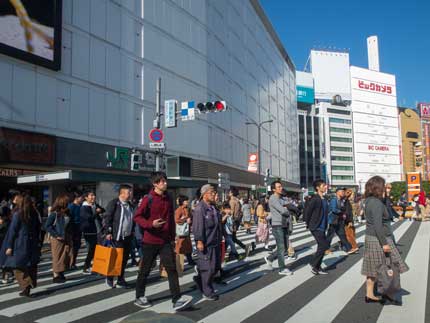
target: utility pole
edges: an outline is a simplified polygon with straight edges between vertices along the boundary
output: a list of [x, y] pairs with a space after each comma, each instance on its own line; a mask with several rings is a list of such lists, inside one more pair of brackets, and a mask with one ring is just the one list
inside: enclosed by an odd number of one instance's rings
[[[160, 110], [161, 108], [161, 78], [157, 78], [156, 89], [156, 118], [154, 121], [154, 128], [159, 129], [161, 129], [161, 117], [162, 115]], [[160, 157], [161, 153], [158, 149], [155, 154], [156, 156], [156, 165], [155, 169], [157, 172], [160, 171], [161, 155]]]
[[274, 121], [271, 119], [259, 123], [253, 122], [246, 122], [246, 125], [254, 125], [257, 127], [258, 133], [258, 148], [257, 146], [258, 154], [258, 181], [257, 186], [258, 196], [260, 196], [259, 188], [261, 187], [261, 129], [264, 124], [268, 123], [272, 123]]

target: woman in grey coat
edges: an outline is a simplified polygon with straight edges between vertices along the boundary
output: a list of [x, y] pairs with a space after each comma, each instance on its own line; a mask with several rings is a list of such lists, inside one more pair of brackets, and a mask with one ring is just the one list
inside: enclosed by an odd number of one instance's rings
[[374, 176], [367, 181], [365, 188], [365, 195], [364, 212], [366, 220], [365, 245], [364, 250], [364, 255], [361, 273], [367, 277], [366, 286], [366, 295], [365, 299], [366, 303], [377, 302], [384, 303], [388, 301], [395, 305], [401, 305], [401, 303], [395, 299], [395, 295], [383, 295], [382, 299], [374, 295], [374, 288], [378, 267], [382, 264], [386, 263], [389, 255], [393, 263], [398, 263], [401, 274], [409, 269], [401, 257], [392, 239], [391, 224], [391, 219], [387, 209], [382, 200], [385, 194], [385, 180], [379, 176]]

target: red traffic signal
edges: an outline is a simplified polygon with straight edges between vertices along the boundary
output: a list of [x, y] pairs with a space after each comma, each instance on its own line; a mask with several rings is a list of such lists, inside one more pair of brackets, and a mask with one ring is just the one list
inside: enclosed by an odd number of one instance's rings
[[226, 106], [225, 101], [215, 101], [214, 105], [217, 112], [221, 112], [226, 110], [227, 107]]
[[217, 112], [221, 112], [226, 110], [227, 109], [225, 101], [217, 101], [213, 102], [197, 103], [197, 108], [200, 113]]

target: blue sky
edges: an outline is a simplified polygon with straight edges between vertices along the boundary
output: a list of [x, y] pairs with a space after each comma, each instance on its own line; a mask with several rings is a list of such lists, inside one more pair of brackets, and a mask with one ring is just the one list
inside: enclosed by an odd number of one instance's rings
[[303, 69], [312, 47], [325, 47], [348, 48], [350, 52], [350, 61], [352, 65], [367, 67], [367, 55], [366, 38], [370, 35], [377, 35], [379, 39], [380, 63], [380, 70], [384, 72], [395, 74], [397, 82], [398, 105], [414, 107], [416, 102], [430, 102], [430, 0], [358, 0], [354, 1], [344, 0], [309, 0], [305, 1], [283, 0], [259, 0], [299, 71]]

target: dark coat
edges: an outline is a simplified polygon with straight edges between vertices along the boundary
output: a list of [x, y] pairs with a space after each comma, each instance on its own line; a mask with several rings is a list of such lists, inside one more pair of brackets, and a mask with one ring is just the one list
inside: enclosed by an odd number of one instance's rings
[[[13, 214], [12, 220], [5, 239], [0, 251], [0, 266], [15, 268], [23, 268], [30, 267], [37, 264], [40, 260], [40, 241], [39, 239], [41, 224], [38, 218], [37, 214], [32, 214], [29, 225], [21, 221], [18, 211]], [[5, 254], [7, 248], [11, 248], [13, 251], [12, 257]]]
[[[104, 228], [105, 234], [112, 234], [115, 241], [118, 235], [118, 231], [122, 220], [121, 217], [122, 210], [121, 203], [119, 198], [115, 198], [108, 203], [106, 210], [103, 217], [104, 219]], [[133, 212], [133, 206], [131, 202], [127, 202], [129, 205], [131, 211]], [[131, 231], [133, 234], [134, 230], [135, 223], [136, 222], [132, 221], [133, 226]]]
[[[324, 213], [323, 215], [322, 198], [317, 194], [316, 194], [309, 200], [308, 200], [305, 206], [304, 211], [304, 219], [306, 223], [309, 230], [312, 231], [317, 230], [323, 218]], [[328, 206], [326, 212], [325, 216], [328, 217]]]
[[85, 234], [97, 234], [98, 231], [96, 223], [99, 219], [98, 220], [98, 215], [94, 213], [91, 206], [87, 205], [82, 205], [80, 211], [80, 225], [81, 231]]
[[346, 215], [345, 224], [352, 223], [353, 223], [353, 208], [351, 203], [347, 198], [345, 201], [344, 207], [345, 205], [345, 213]]

